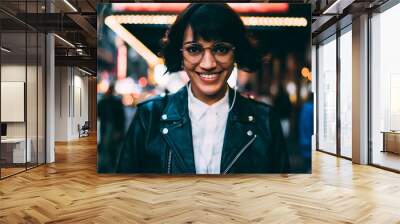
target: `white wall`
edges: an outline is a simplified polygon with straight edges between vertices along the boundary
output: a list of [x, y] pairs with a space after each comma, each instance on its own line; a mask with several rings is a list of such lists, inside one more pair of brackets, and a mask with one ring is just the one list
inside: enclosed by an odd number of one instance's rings
[[68, 102], [69, 98], [68, 94], [69, 90], [68, 91], [70, 80], [69, 73], [69, 69], [66, 67], [56, 67], [55, 70], [55, 141], [68, 141], [68, 116], [69, 118], [68, 109], [69, 105]]
[[81, 72], [78, 69], [70, 67], [56, 67], [56, 83], [55, 104], [56, 108], [55, 112], [56, 120], [56, 130], [55, 141], [68, 141], [79, 138], [78, 124], [83, 125], [85, 121], [88, 121], [88, 78]]

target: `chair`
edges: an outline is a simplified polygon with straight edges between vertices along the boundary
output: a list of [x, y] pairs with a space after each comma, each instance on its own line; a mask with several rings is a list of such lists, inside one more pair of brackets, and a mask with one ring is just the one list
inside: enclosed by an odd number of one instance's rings
[[79, 138], [84, 137], [90, 136], [89, 135], [90, 124], [89, 121], [85, 121], [85, 122], [81, 127], [78, 123], [78, 128]]

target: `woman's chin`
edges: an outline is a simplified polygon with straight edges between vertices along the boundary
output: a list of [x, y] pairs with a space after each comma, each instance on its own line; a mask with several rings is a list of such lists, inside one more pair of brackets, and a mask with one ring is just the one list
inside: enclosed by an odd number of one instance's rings
[[226, 91], [224, 90], [226, 90], [223, 85], [214, 85], [212, 86], [204, 86], [201, 88], [201, 92], [208, 97], [217, 97], [223, 94], [221, 93]]

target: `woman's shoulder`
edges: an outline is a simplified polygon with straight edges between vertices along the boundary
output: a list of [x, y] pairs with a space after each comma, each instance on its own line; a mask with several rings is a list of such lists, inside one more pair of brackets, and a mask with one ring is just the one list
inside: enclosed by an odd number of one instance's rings
[[170, 104], [178, 100], [183, 95], [183, 91], [179, 90], [179, 91], [175, 93], [171, 93], [165, 94], [167, 93], [162, 93], [158, 95], [152, 96], [148, 98], [137, 104], [138, 111], [145, 112], [153, 113], [156, 112], [162, 112], [167, 107], [171, 106]]
[[162, 106], [162, 105], [165, 100], [166, 94], [164, 93], [158, 95], [152, 96], [144, 100], [137, 104], [137, 107], [143, 109], [152, 110], [158, 107]]
[[243, 103], [247, 106], [243, 107], [249, 109], [251, 108], [252, 112], [255, 113], [264, 115], [268, 114], [273, 113], [273, 108], [271, 105], [261, 101], [257, 100], [253, 98], [241, 95], [243, 100]]

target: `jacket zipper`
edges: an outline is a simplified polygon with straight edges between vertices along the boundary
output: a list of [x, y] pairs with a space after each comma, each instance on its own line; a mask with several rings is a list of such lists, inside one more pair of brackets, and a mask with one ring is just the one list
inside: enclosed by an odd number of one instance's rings
[[223, 173], [223, 174], [227, 174], [227, 173], [238, 159], [243, 153], [251, 144], [252, 143], [254, 142], [257, 136], [258, 135], [254, 135], [254, 137], [243, 147], [231, 162], [228, 166]]
[[169, 175], [171, 172], [171, 166], [172, 152], [173, 151], [169, 150], [168, 161], [167, 171]]

